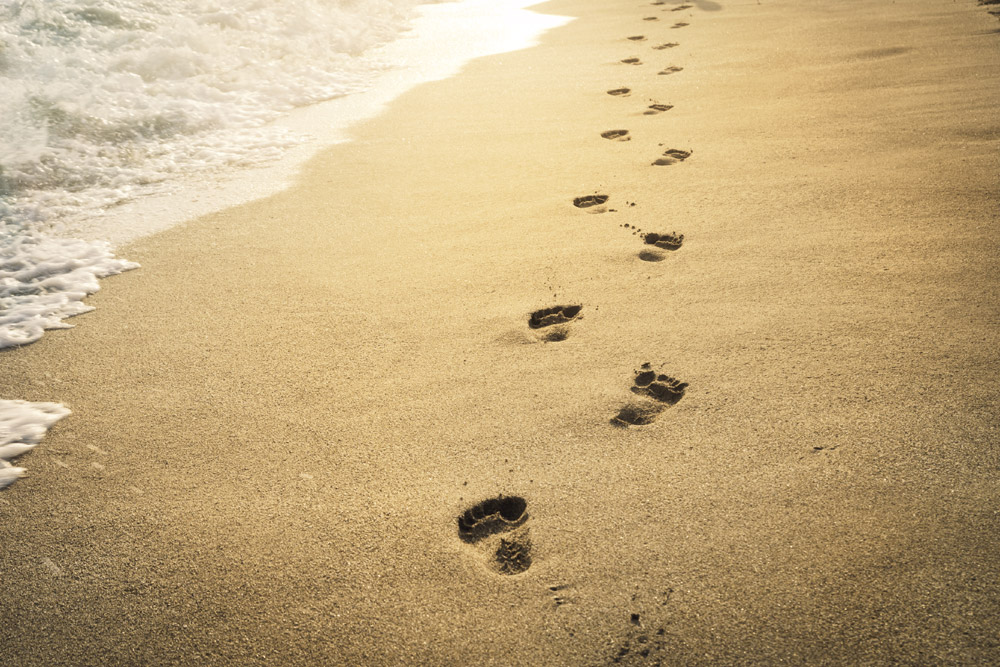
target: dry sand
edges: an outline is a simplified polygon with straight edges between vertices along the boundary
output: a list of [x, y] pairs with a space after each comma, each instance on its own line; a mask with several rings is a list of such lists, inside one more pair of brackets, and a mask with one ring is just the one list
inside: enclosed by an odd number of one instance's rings
[[[602, 664], [983, 664], [1000, 662], [1000, 558], [998, 450], [998, 191], [1000, 168], [1000, 25], [972, 1], [695, 0], [689, 9], [624, 0], [556, 0], [539, 10], [580, 17], [534, 48], [475, 61], [453, 79], [420, 86], [309, 165], [297, 186], [282, 194], [186, 224], [121, 250], [144, 268], [110, 280], [74, 329], [3, 354], [2, 396], [63, 403], [74, 410], [26, 460], [31, 476], [0, 495], [0, 663], [7, 665], [241, 664], [597, 665]], [[500, 494], [523, 497], [529, 517], [515, 529], [472, 543], [460, 539], [456, 518], [475, 504]], [[672, 407], [629, 392], [642, 362], [691, 385]], [[527, 327], [535, 308], [583, 304], [559, 342]], [[490, 567], [501, 538], [530, 542], [530, 568], [508, 576]], [[683, 247], [651, 263], [632, 228], [684, 234]], [[648, 425], [616, 428], [608, 422], [629, 401], [659, 408]], [[609, 194], [605, 214], [574, 208], [575, 196]], [[678, 165], [651, 164], [670, 148], [694, 151]], [[629, 129], [630, 142], [601, 138], [613, 129]], [[675, 108], [646, 116], [654, 102]]]

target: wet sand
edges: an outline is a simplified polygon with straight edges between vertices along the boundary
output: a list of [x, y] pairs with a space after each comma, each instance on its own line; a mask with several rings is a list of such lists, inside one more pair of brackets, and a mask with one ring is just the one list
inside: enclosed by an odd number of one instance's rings
[[598, 665], [603, 664], [989, 664], [1000, 652], [1000, 479], [998, 472], [1000, 24], [975, 2], [772, 1], [667, 3], [555, 0], [537, 10], [579, 17], [532, 49], [476, 60], [455, 78], [420, 86], [310, 163], [296, 186], [276, 196], [190, 222], [119, 250], [144, 268], [105, 281], [94, 311], [30, 346], [4, 351], [0, 395], [63, 403], [73, 410], [24, 461], [31, 475], [0, 494], [0, 662], [13, 665], [250, 664]]

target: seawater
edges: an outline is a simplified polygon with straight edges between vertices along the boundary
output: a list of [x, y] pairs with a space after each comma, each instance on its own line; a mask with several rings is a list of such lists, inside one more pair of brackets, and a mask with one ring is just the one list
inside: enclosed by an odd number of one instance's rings
[[[138, 267], [114, 254], [114, 246], [207, 212], [269, 194], [287, 184], [299, 165], [320, 148], [346, 139], [345, 129], [419, 82], [452, 76], [470, 58], [527, 47], [544, 31], [570, 20], [524, 11], [538, 0], [465, 0], [422, 5], [415, 0], [145, 0], [0, 0], [0, 245], [0, 348], [31, 343], [49, 329], [70, 327], [64, 319], [91, 310], [83, 300], [99, 288], [98, 279]], [[35, 446], [50, 425], [70, 413], [63, 405], [0, 399], [0, 489], [24, 472], [8, 461]]]

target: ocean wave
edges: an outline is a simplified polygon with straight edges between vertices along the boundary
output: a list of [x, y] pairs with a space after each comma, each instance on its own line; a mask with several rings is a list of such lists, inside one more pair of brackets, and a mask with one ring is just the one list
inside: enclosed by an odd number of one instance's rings
[[0, 4], [0, 86], [6, 93], [0, 101], [0, 218], [40, 224], [90, 214], [120, 202], [168, 188], [174, 176], [268, 162], [300, 139], [294, 133], [266, 125], [291, 109], [361, 90], [386, 64], [363, 54], [373, 46], [392, 40], [407, 28], [416, 0], [286, 0], [232, 0], [222, 5], [202, 0], [99, 0], [25, 0]]

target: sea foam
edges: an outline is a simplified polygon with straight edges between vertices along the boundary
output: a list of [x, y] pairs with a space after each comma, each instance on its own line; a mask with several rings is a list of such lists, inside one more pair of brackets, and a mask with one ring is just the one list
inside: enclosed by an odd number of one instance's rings
[[0, 348], [31, 343], [40, 338], [46, 329], [69, 328], [63, 319], [94, 310], [83, 303], [84, 297], [99, 290], [98, 279], [136, 268], [139, 264], [116, 258], [107, 242], [59, 238], [26, 233], [22, 230], [0, 228]]
[[34, 448], [41, 440], [51, 425], [70, 414], [68, 409], [56, 403], [31, 402], [19, 400], [0, 400], [0, 489], [9, 485], [24, 474], [24, 469], [9, 464], [10, 460]]
[[204, 0], [26, 0], [0, 3], [0, 173], [0, 217], [50, 222], [57, 228], [68, 218], [92, 213], [138, 195], [159, 191], [175, 175], [270, 161], [298, 139], [293, 133], [267, 124], [292, 109], [360, 90], [389, 64], [363, 55], [371, 47], [394, 39], [405, 29], [417, 0], [232, 0], [220, 4]]

